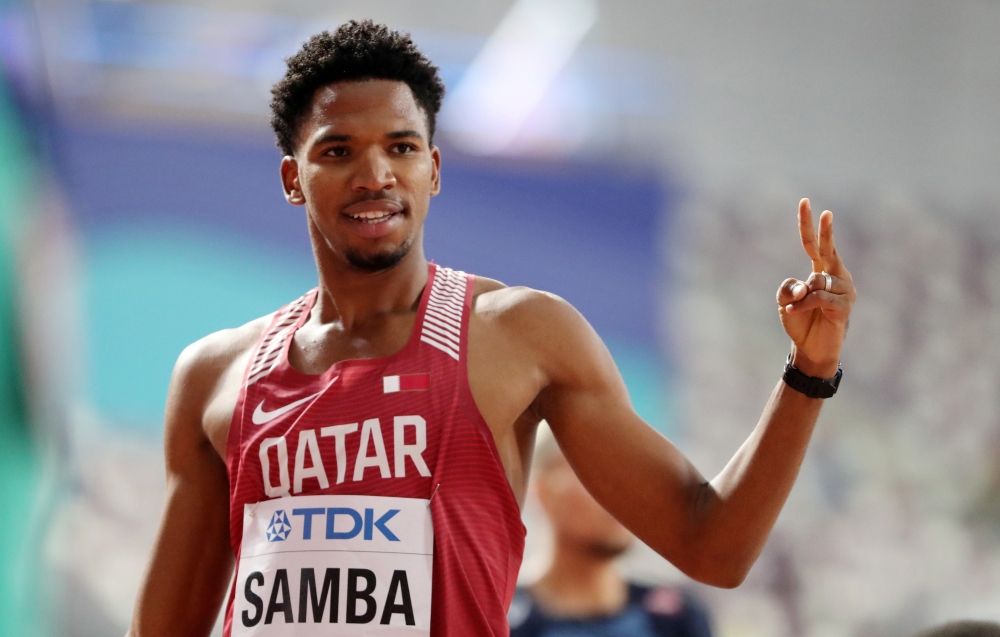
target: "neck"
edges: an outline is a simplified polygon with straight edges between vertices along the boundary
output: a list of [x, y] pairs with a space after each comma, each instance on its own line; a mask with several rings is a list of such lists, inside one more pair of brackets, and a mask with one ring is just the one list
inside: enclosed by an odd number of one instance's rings
[[622, 609], [627, 602], [628, 590], [625, 582], [615, 566], [613, 558], [606, 555], [599, 555], [582, 547], [569, 546], [557, 540], [552, 565], [532, 589], [535, 598], [545, 611], [554, 615], [566, 617], [582, 617], [614, 614]]
[[345, 260], [318, 246], [315, 237], [313, 243], [319, 278], [319, 294], [312, 314], [323, 324], [340, 323], [349, 332], [354, 324], [364, 324], [369, 319], [379, 315], [408, 312], [417, 304], [428, 277], [428, 265], [422, 249], [422, 236], [416, 238], [410, 252], [392, 268], [377, 272], [365, 271], [350, 265]]

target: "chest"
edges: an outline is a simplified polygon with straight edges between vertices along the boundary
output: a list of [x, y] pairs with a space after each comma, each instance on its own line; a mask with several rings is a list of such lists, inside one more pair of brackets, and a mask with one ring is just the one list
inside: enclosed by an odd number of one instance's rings
[[310, 375], [319, 375], [342, 361], [357, 359], [374, 359], [387, 357], [403, 349], [411, 338], [418, 312], [414, 311], [381, 315], [362, 326], [356, 326], [353, 330], [347, 331], [342, 324], [322, 325], [310, 319], [294, 333], [288, 352], [288, 361], [293, 368]]
[[[345, 484], [368, 477], [423, 475], [430, 472], [429, 459], [437, 455], [435, 432], [427, 432], [426, 413], [441, 413], [445, 406], [438, 403], [454, 393], [421, 391], [432, 382], [426, 370], [415, 368], [355, 375], [335, 390], [318, 411], [306, 412], [298, 430], [306, 435], [296, 434], [284, 449], [290, 469], [287, 486], [292, 489], [310, 485], [308, 471], [296, 473], [297, 461], [303, 468], [315, 466], [325, 455], [331, 482]], [[498, 354], [505, 349], [503, 341], [485, 327], [471, 330], [468, 384], [474, 408], [479, 411], [491, 435], [508, 482], [518, 502], [524, 498], [536, 419], [530, 416], [529, 407], [538, 390], [538, 379], [516, 360]], [[217, 453], [225, 460], [227, 441], [247, 359], [245, 355], [220, 382], [220, 390], [205, 411], [204, 429]], [[246, 408], [261, 412], [258, 420], [270, 418], [275, 412], [293, 405], [287, 414], [295, 416], [296, 402], [315, 393], [308, 387], [278, 397], [253, 397]], [[280, 473], [270, 483], [273, 489], [281, 490]], [[267, 451], [276, 458], [281, 449], [272, 448]], [[391, 390], [400, 390], [385, 395], [387, 381]], [[277, 438], [280, 434], [272, 433], [263, 437]], [[381, 436], [375, 438], [376, 425]]]
[[[420, 312], [389, 316], [368, 331], [347, 337], [343, 332], [311, 329], [305, 316], [286, 340], [284, 351], [276, 354], [281, 362], [268, 379], [273, 390], [264, 394], [251, 387], [242, 410], [253, 410], [267, 426], [255, 432], [290, 423], [331, 445], [360, 445], [367, 421], [433, 414], [438, 421], [459, 401], [485, 423], [511, 487], [520, 498], [524, 491], [536, 419], [529, 410], [544, 382], [530, 358], [503, 329], [473, 310], [473, 303], [466, 303], [461, 342], [458, 336], [449, 341], [448, 314], [434, 315], [434, 295]], [[244, 369], [253, 368], [250, 352], [238, 358], [220, 381], [218, 391], [206, 409], [203, 426], [219, 456], [225, 458], [230, 426], [243, 384]], [[382, 422], [383, 444], [395, 445], [395, 426]], [[344, 438], [323, 439], [323, 427], [344, 427]], [[311, 447], [285, 449], [287, 454], [309, 453]], [[289, 407], [290, 421], [278, 412]], [[386, 357], [395, 362], [387, 368], [383, 364]], [[351, 449], [355, 458], [366, 450]], [[346, 427], [356, 424], [358, 428], [348, 434]], [[309, 400], [322, 392], [323, 401]], [[374, 440], [370, 430], [367, 442]], [[416, 444], [403, 440], [400, 445]]]
[[388, 359], [354, 360], [313, 377], [287, 367], [246, 388], [233, 425], [241, 428], [228, 447], [231, 462], [241, 463], [240, 478], [262, 486], [266, 498], [306, 495], [312, 493], [337, 494], [364, 493], [381, 496], [428, 498], [442, 450], [455, 435], [462, 437], [475, 432], [471, 406], [465, 403], [462, 384], [456, 381], [453, 367], [437, 365], [427, 356]]

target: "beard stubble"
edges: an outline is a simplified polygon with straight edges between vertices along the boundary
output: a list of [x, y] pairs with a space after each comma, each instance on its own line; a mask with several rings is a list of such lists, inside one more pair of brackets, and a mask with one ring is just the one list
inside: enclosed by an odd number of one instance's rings
[[374, 273], [387, 270], [397, 265], [411, 251], [413, 244], [413, 238], [411, 237], [392, 250], [373, 253], [363, 253], [359, 251], [351, 250], [346, 251], [344, 255], [350, 265], [365, 272]]

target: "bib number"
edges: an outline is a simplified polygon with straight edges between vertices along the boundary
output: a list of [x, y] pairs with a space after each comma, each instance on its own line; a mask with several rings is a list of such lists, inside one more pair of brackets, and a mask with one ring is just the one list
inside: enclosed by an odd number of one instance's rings
[[338, 636], [429, 636], [433, 551], [433, 528], [427, 499], [363, 496], [321, 495], [280, 498], [244, 506], [244, 531], [237, 573], [232, 635], [237, 636], [327, 636], [335, 626]]

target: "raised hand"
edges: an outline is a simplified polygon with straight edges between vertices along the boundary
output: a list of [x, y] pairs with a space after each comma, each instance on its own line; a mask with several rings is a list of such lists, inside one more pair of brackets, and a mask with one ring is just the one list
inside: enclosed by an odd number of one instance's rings
[[856, 297], [856, 290], [850, 273], [843, 264], [834, 244], [833, 231], [833, 214], [828, 209], [820, 215], [818, 236], [814, 226], [809, 199], [802, 199], [799, 204], [798, 223], [802, 246], [812, 262], [812, 274], [804, 281], [792, 278], [786, 279], [777, 291], [780, 321], [792, 341], [793, 364], [807, 375], [825, 378], [832, 377], [836, 372], [852, 306]]

